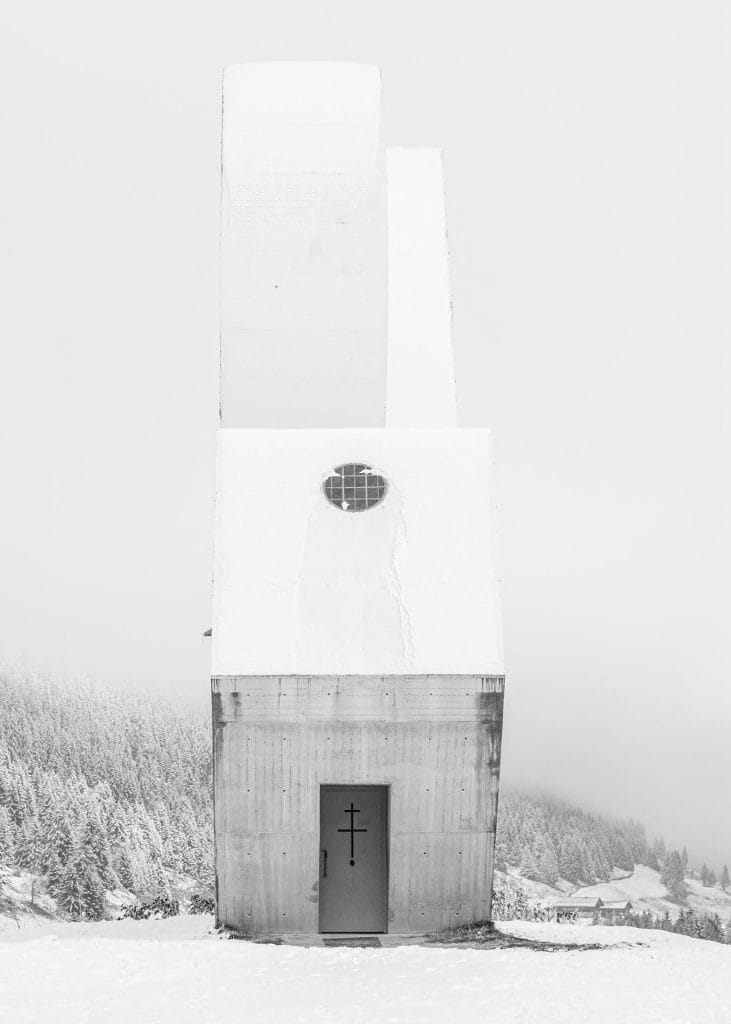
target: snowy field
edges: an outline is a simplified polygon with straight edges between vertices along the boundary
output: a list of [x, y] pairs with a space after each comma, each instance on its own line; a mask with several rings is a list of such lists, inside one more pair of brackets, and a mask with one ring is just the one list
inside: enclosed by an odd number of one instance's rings
[[92, 1024], [259, 1024], [342, 1024], [407, 1024], [512, 1022], [550, 1024], [727, 1024], [731, 1019], [731, 948], [667, 933], [547, 924], [502, 924], [504, 931], [544, 941], [602, 942], [601, 950], [539, 951], [525, 948], [483, 949], [406, 946], [378, 949], [332, 949], [268, 945], [222, 940], [209, 934], [210, 917], [180, 917], [163, 921], [86, 924], [32, 923], [18, 929], [11, 920], [0, 920], [0, 1020], [9, 1024]]

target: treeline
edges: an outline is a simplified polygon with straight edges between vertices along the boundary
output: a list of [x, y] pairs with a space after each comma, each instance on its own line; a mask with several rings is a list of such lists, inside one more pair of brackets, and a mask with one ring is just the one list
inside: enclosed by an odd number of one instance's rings
[[588, 813], [571, 804], [548, 796], [507, 789], [501, 796], [496, 841], [496, 865], [499, 870], [506, 870], [508, 865], [517, 868], [521, 876], [554, 885], [561, 879], [577, 884], [589, 884], [610, 879], [614, 870], [630, 873], [638, 863], [658, 869], [659, 865], [645, 834], [644, 828], [639, 822], [615, 820]]
[[610, 879], [613, 872], [631, 873], [639, 863], [661, 872], [662, 880], [672, 895], [681, 902], [687, 898], [686, 877], [697, 877], [707, 886], [719, 885], [725, 891], [729, 884], [729, 869], [724, 865], [719, 877], [704, 864], [699, 873], [690, 870], [687, 850], [667, 850], [662, 837], [648, 842], [643, 825], [635, 820], [616, 820], [585, 812], [572, 804], [549, 796], [508, 789], [501, 794], [496, 841], [496, 866], [501, 871], [513, 866], [523, 877], [553, 885], [562, 879], [577, 885], [589, 885]]
[[687, 899], [686, 878], [699, 878], [705, 886], [719, 885], [725, 892], [730, 883], [728, 867], [724, 865], [719, 877], [704, 864], [699, 873], [690, 869], [687, 849], [669, 851], [661, 837], [648, 842], [643, 825], [635, 820], [615, 820], [586, 812], [572, 804], [550, 796], [508, 789], [501, 794], [496, 841], [496, 866], [500, 871], [512, 866], [525, 878], [555, 885], [562, 879], [577, 885], [589, 885], [610, 879], [613, 872], [631, 873], [639, 863], [661, 872], [661, 878], [671, 895], [681, 903]]
[[719, 877], [704, 863], [698, 873], [690, 868], [687, 848], [683, 846], [682, 853], [675, 850], [667, 850], [663, 838], [654, 839], [651, 849], [652, 858], [661, 872], [661, 879], [672, 896], [680, 902], [686, 901], [687, 889], [685, 882], [687, 878], [696, 878], [701, 881], [704, 887], [714, 887], [718, 885], [725, 892], [730, 882], [728, 868], [725, 864]]
[[42, 877], [42, 884], [63, 910], [75, 917], [99, 918], [104, 912], [104, 891], [122, 888], [144, 899], [172, 895], [180, 876], [187, 876], [204, 892], [212, 886], [212, 817], [210, 731], [208, 715], [188, 705], [81, 680], [62, 683], [6, 672], [0, 674], [0, 886], [13, 867], [20, 867]]
[[724, 924], [719, 915], [706, 913], [696, 914], [692, 908], [682, 909], [676, 919], [671, 918], [668, 911], [661, 917], [654, 915], [649, 911], [629, 914], [625, 923], [629, 926], [648, 929], [657, 929], [715, 942], [731, 944], [731, 918]]

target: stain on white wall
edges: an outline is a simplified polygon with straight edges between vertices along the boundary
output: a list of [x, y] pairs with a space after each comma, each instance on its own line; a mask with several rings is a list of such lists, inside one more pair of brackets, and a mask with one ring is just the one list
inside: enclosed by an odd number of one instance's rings
[[[221, 423], [218, 450], [212, 675], [347, 674], [500, 674], [503, 670], [499, 584], [495, 552], [495, 504], [489, 431], [457, 429], [447, 239], [441, 154], [434, 150], [383, 149], [380, 128], [380, 76], [374, 67], [334, 63], [237, 65], [225, 71], [223, 121]], [[387, 496], [374, 507], [354, 512], [336, 507], [323, 495], [322, 485], [338, 465], [363, 462], [388, 481]]]
[[[499, 578], [496, 553], [494, 484], [490, 432], [482, 429], [443, 430], [252, 430], [220, 429], [218, 446], [212, 675], [464, 673], [502, 674], [503, 662]], [[346, 462], [361, 462], [371, 466], [389, 482], [386, 497], [372, 508], [353, 513], [336, 508], [326, 499], [321, 486], [336, 466]]]

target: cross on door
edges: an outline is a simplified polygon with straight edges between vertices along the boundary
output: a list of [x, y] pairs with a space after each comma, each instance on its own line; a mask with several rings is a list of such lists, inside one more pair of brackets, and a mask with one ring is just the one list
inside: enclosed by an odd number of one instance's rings
[[354, 827], [354, 815], [361, 812], [355, 808], [352, 801], [350, 807], [343, 812], [350, 815], [350, 824], [349, 828], [343, 828], [336, 830], [339, 832], [350, 833], [350, 843], [351, 847], [350, 860], [350, 865], [354, 866], [355, 862], [354, 857], [354, 834], [357, 832], [366, 833], [367, 829]]

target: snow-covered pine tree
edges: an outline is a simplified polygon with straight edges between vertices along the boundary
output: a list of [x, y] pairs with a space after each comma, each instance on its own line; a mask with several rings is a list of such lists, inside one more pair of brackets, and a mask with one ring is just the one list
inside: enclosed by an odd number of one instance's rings
[[731, 881], [729, 874], [728, 866], [724, 864], [722, 872], [720, 882], [724, 894]]
[[700, 923], [697, 916], [692, 908], [687, 908], [684, 913], [681, 909], [676, 926], [676, 932], [693, 937], [700, 937], [701, 929]]
[[658, 860], [654, 851], [651, 846], [648, 851], [647, 866], [654, 870], [660, 872], [662, 867], [661, 863]]
[[[11, 820], [16, 827], [21, 827], [24, 821], [36, 815], [36, 801], [28, 769], [22, 762], [9, 760], [4, 770], [2, 782], [3, 804], [9, 812]], [[9, 743], [7, 749], [12, 750]]]
[[646, 863], [649, 858], [650, 853], [645, 831], [644, 826], [638, 821], [631, 819], [628, 823], [627, 829], [629, 836], [629, 846], [633, 864], [642, 863]]
[[537, 874], [536, 864], [531, 850], [529, 845], [525, 845], [522, 853], [518, 870], [520, 875], [525, 878], [535, 879]]
[[72, 822], [73, 807], [65, 802], [52, 809], [48, 819], [42, 822], [41, 833], [41, 864], [48, 867], [55, 857], [63, 865], [67, 864], [74, 846], [75, 837]]
[[596, 871], [594, 861], [589, 848], [587, 844], [582, 841], [579, 845], [580, 855], [582, 867], [582, 879], [588, 883], [592, 883], [596, 881]]
[[170, 887], [161, 862], [162, 861], [158, 860], [154, 862], [151, 875], [150, 895], [153, 899], [162, 897], [165, 898], [170, 896]]
[[520, 855], [514, 862], [516, 868], [519, 874], [523, 875], [524, 872], [528, 872], [523, 877], [532, 877], [535, 873], [535, 859], [530, 848], [527, 844], [521, 847]]
[[560, 869], [562, 877], [572, 882], [577, 883], [584, 881], [583, 876], [584, 865], [582, 864], [581, 855], [577, 839], [574, 833], [566, 836], [561, 846], [560, 855]]
[[215, 882], [213, 850], [211, 846], [203, 841], [200, 841], [197, 848], [196, 869], [195, 877], [198, 878], [203, 888], [213, 890]]
[[8, 810], [4, 807], [0, 805], [0, 860], [4, 860], [6, 864], [10, 865], [15, 863], [17, 858], [16, 846], [17, 842], [17, 834], [16, 829], [11, 820]]
[[594, 881], [603, 881], [607, 879], [610, 872], [607, 870], [605, 874], [606, 865], [603, 859], [603, 855], [601, 849], [595, 842], [592, 841], [587, 844], [587, 848], [590, 858], [590, 862], [593, 872]]
[[137, 893], [138, 891], [135, 886], [136, 879], [134, 867], [130, 853], [126, 844], [120, 846], [119, 851], [115, 856], [114, 863], [115, 873], [119, 879], [121, 886], [129, 892]]
[[543, 882], [549, 885], [554, 886], [559, 880], [560, 876], [558, 860], [553, 843], [550, 839], [547, 839], [543, 847], [538, 864], [538, 878]]
[[77, 859], [73, 858], [62, 868], [59, 883], [52, 892], [60, 908], [76, 920], [82, 919], [84, 910], [84, 898], [82, 890], [84, 881], [82, 866]]
[[613, 861], [614, 865], [625, 871], [634, 871], [634, 862], [629, 843], [621, 833], [616, 833], [613, 839]]
[[10, 874], [10, 868], [15, 859], [15, 849], [14, 836], [9, 813], [6, 808], [0, 806], [0, 901], [5, 896]]
[[104, 887], [109, 888], [115, 888], [118, 884], [119, 880], [114, 870], [112, 854], [107, 837], [98, 816], [94, 810], [90, 810], [81, 833], [81, 843], [90, 854], [98, 877]]
[[700, 937], [709, 941], [724, 942], [724, 934], [723, 923], [717, 913], [703, 915], [700, 924]]
[[680, 901], [684, 901], [687, 896], [687, 892], [684, 881], [682, 863], [679, 853], [675, 850], [667, 853], [664, 861], [661, 879], [671, 895]]
[[520, 862], [522, 855], [523, 847], [517, 829], [513, 832], [513, 838], [508, 859], [510, 863], [517, 866]]
[[494, 860], [496, 870], [503, 872], [507, 871], [508, 862], [507, 857], [508, 852], [504, 834], [496, 837]]
[[44, 869], [43, 862], [43, 846], [42, 831], [39, 821], [33, 817], [26, 820], [20, 829], [17, 842], [17, 858], [19, 865], [29, 871], [40, 874]]
[[84, 917], [90, 920], [99, 920], [103, 918], [105, 909], [104, 901], [105, 887], [99, 874], [94, 867], [87, 865], [80, 878], [80, 891], [83, 907]]
[[67, 863], [61, 872], [60, 880], [53, 893], [60, 907], [77, 920], [83, 918], [94, 920], [102, 918], [104, 909], [104, 886], [97, 870], [92, 850], [80, 839], [73, 847]]

